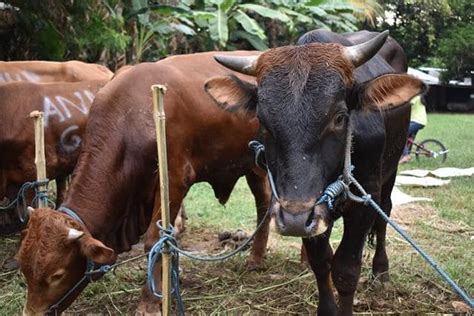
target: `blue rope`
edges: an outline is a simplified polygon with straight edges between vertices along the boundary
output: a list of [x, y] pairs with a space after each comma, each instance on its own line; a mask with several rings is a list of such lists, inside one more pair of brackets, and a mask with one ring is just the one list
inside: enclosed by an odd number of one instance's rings
[[168, 229], [164, 229], [160, 221], [156, 222], [160, 232], [160, 238], [152, 247], [148, 255], [147, 279], [149, 290], [154, 296], [161, 299], [163, 295], [156, 289], [154, 273], [155, 267], [164, 252], [170, 253], [172, 258], [171, 273], [171, 282], [172, 286], [171, 293], [176, 299], [179, 315], [184, 315], [184, 306], [180, 292], [179, 281], [179, 256], [180, 254], [192, 259], [199, 261], [211, 262], [222, 261], [234, 256], [238, 253], [245, 249], [252, 240], [263, 225], [269, 215], [270, 209], [262, 219], [255, 230], [249, 238], [238, 247], [232, 251], [226, 254], [218, 256], [198, 256], [179, 248], [175, 236], [175, 229], [171, 224]]
[[[354, 168], [351, 163], [352, 128], [349, 126], [347, 135], [345, 159], [343, 173], [338, 179], [327, 187], [315, 205], [326, 203], [329, 210], [333, 210], [335, 202], [338, 198], [344, 199], [348, 198], [353, 201], [372, 207], [387, 223], [407, 241], [435, 270], [451, 287], [471, 308], [474, 308], [474, 302], [465, 291], [461, 289], [439, 265], [399, 226], [389, 218], [381, 208], [376, 204], [371, 195], [367, 193], [357, 180], [353, 176], [352, 172]], [[274, 196], [278, 198], [272, 175], [266, 163], [259, 160], [260, 155], [265, 152], [265, 146], [257, 141], [253, 141], [248, 144], [255, 152], [255, 160], [257, 165], [262, 168], [267, 170], [267, 174], [271, 185]], [[349, 187], [352, 183], [361, 194], [360, 197], [350, 191]]]
[[327, 205], [329, 210], [333, 210], [336, 199], [341, 195], [345, 196], [341, 198], [345, 198], [346, 185], [342, 179], [341, 176], [340, 178], [328, 186], [323, 193], [317, 202], [316, 205], [324, 203], [328, 204]]
[[474, 300], [443, 270], [436, 261], [432, 258], [412, 239], [410, 235], [403, 230], [399, 225], [392, 221], [382, 209], [363, 188], [351, 174], [350, 179], [351, 183], [355, 185], [362, 195], [361, 197], [353, 195], [349, 195], [349, 198], [354, 201], [365, 204], [366, 205], [370, 205], [385, 221], [409, 243], [435, 270], [450, 286], [469, 306], [470, 308], [474, 308]]
[[184, 315], [184, 306], [180, 292], [179, 281], [179, 254], [174, 248], [170, 249], [171, 244], [177, 248], [177, 243], [174, 234], [174, 228], [170, 225], [169, 229], [164, 229], [159, 224], [161, 239], [153, 245], [148, 255], [147, 281], [149, 290], [155, 297], [162, 299], [163, 295], [157, 291], [154, 274], [156, 264], [161, 258], [163, 253], [169, 253], [171, 256], [171, 282], [172, 286], [171, 293], [175, 298], [177, 303], [178, 315]]
[[49, 182], [48, 178], [44, 180], [28, 182], [23, 183], [19, 190], [15, 199], [5, 206], [0, 206], [0, 210], [10, 210], [16, 208], [19, 220], [22, 224], [28, 219], [27, 204], [26, 193], [28, 190], [35, 189], [35, 195], [32, 200], [32, 205], [37, 206], [39, 201], [41, 200], [52, 208], [55, 208], [55, 203], [48, 198], [47, 190], [39, 190], [38, 188], [43, 185], [47, 185]]

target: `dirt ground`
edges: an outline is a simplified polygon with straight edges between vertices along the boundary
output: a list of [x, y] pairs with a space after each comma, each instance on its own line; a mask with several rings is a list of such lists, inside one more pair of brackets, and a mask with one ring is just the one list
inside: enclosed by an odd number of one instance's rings
[[[180, 264], [181, 289], [187, 314], [266, 314], [299, 315], [315, 314], [317, 309], [318, 295], [315, 279], [311, 271], [299, 259], [300, 240], [296, 239], [286, 240], [271, 232], [265, 269], [250, 272], [245, 265], [246, 253], [237, 256], [224, 262], [214, 263], [195, 262], [183, 257]], [[467, 312], [466, 308], [447, 285], [431, 272], [429, 268], [402, 239], [389, 229], [388, 249], [391, 266], [390, 270], [391, 282], [383, 284], [371, 277], [371, 263], [373, 250], [366, 246], [363, 268], [354, 306], [356, 312], [377, 314], [396, 313], [405, 313], [414, 314]], [[91, 284], [68, 311], [72, 313], [96, 313], [113, 314], [132, 313], [138, 304], [141, 288], [145, 281], [146, 259], [141, 259], [136, 262], [127, 264], [106, 276], [100, 281]], [[470, 228], [445, 222], [439, 219], [432, 208], [419, 205], [408, 205], [394, 209], [392, 217], [410, 233], [417, 235], [416, 223], [422, 222], [443, 236], [456, 235], [472, 235]], [[201, 228], [194, 228], [190, 222], [179, 243], [182, 247], [194, 252], [218, 254], [233, 248], [240, 241], [224, 242], [219, 240], [219, 232]], [[16, 298], [20, 307], [25, 294], [13, 293], [7, 282], [19, 282], [15, 291], [24, 291], [24, 284], [19, 273], [2, 270], [0, 274], [0, 287], [5, 289], [0, 296], [0, 302]], [[15, 252], [16, 238], [2, 244], [2, 253], [4, 257]], [[142, 254], [142, 245], [138, 244], [130, 252], [121, 255], [119, 261]], [[432, 244], [430, 240], [420, 240], [424, 248], [433, 254], [439, 247]], [[332, 246], [337, 246], [337, 240]]]

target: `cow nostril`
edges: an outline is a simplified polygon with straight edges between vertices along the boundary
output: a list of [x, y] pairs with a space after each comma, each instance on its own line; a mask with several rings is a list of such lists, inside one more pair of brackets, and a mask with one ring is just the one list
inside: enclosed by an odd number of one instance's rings
[[306, 221], [305, 226], [307, 228], [309, 228], [313, 226], [314, 225], [315, 213], [314, 209], [313, 208], [310, 212], [310, 213]]

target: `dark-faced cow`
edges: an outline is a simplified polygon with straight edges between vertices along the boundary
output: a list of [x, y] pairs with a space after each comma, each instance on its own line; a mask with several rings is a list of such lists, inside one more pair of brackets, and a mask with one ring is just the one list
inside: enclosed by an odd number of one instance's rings
[[[338, 43], [348, 47], [356, 44], [360, 44], [373, 38], [379, 34], [378, 32], [361, 31], [348, 33], [337, 33], [324, 29], [317, 29], [309, 32], [301, 36], [296, 44], [303, 45], [314, 42], [323, 43]], [[403, 49], [396, 40], [389, 36], [383, 45], [377, 53], [375, 58], [366, 66], [373, 65], [375, 68], [379, 62], [381, 64], [380, 57], [391, 66], [394, 72], [399, 73], [406, 73], [408, 68], [406, 56]], [[376, 236], [377, 240], [377, 251], [373, 263], [373, 274], [381, 281], [389, 281], [388, 266], [388, 259], [385, 253], [385, 242], [386, 222], [380, 217], [376, 217], [376, 224], [372, 227], [371, 237]], [[302, 247], [302, 259], [306, 258], [304, 247]], [[360, 80], [368, 80], [368, 76]]]
[[106, 67], [98, 64], [92, 64], [79, 61], [56, 62], [46, 61], [10, 61], [8, 62], [0, 62], [0, 84], [5, 83], [23, 81], [39, 83], [63, 82], [93, 81], [98, 80], [110, 80], [114, 74]]
[[[252, 119], [258, 118], [261, 124], [266, 162], [273, 176], [278, 197], [273, 197], [271, 205], [277, 229], [283, 235], [301, 236], [307, 252], [309, 262], [316, 276], [319, 292], [318, 314], [323, 315], [352, 315], [353, 300], [359, 277], [364, 242], [377, 217], [375, 211], [367, 206], [349, 201], [339, 202], [332, 213], [325, 204], [317, 203], [327, 186], [342, 174], [349, 120], [353, 126], [352, 161], [355, 167], [354, 175], [362, 185], [387, 212], [391, 209], [390, 195], [394, 182], [399, 158], [406, 140], [410, 111], [406, 102], [426, 89], [420, 80], [405, 74], [393, 74], [393, 70], [379, 55], [372, 58], [382, 46], [389, 34], [385, 32], [362, 44], [346, 47], [338, 43], [312, 43], [296, 46], [287, 46], [269, 50], [258, 57], [215, 56], [219, 62], [234, 70], [256, 76], [257, 82], [256, 86], [235, 77], [213, 78], [206, 83], [206, 89], [223, 109], [231, 110], [237, 117]], [[329, 241], [334, 219], [342, 215], [344, 222], [344, 231], [341, 243], [333, 256]], [[330, 275], [339, 295], [338, 306], [332, 290]], [[376, 257], [387, 256], [377, 249]]]
[[[6, 197], [8, 201], [14, 200], [22, 184], [36, 179], [35, 156], [35, 140], [33, 122], [28, 113], [36, 110], [44, 112], [45, 147], [47, 175], [50, 180], [56, 179], [57, 187], [57, 202], [62, 202], [66, 186], [66, 177], [71, 174], [77, 160], [82, 136], [86, 123], [89, 110], [96, 93], [107, 81], [99, 81], [68, 83], [56, 83], [40, 84], [25, 82], [17, 82], [0, 85], [0, 200]], [[2, 212], [2, 221], [1, 234], [6, 234], [16, 231], [20, 223], [16, 218], [14, 210], [8, 213]]]
[[[70, 187], [63, 206], [73, 210], [83, 221], [84, 225], [63, 213], [48, 209], [37, 209], [31, 214], [18, 254], [21, 270], [29, 285], [25, 313], [43, 313], [60, 300], [85, 273], [87, 257], [100, 264], [113, 262], [117, 253], [129, 250], [146, 230], [145, 247], [147, 251], [160, 237], [155, 222], [161, 218], [158, 188], [156, 134], [151, 111], [151, 85], [159, 83], [167, 86], [165, 97], [171, 217], [173, 221], [182, 201], [191, 185], [198, 182], [209, 182], [221, 204], [226, 202], [236, 182], [241, 176], [245, 176], [256, 200], [259, 223], [264, 216], [270, 202], [270, 193], [265, 175], [256, 175], [253, 154], [246, 144], [257, 135], [258, 121], [233, 115], [218, 108], [204, 89], [204, 82], [211, 77], [228, 75], [229, 70], [213, 61], [214, 52], [175, 56], [156, 63], [146, 63], [138, 65], [116, 77], [100, 91], [92, 106], [83, 145]], [[269, 229], [263, 228], [254, 242], [249, 264], [261, 264]], [[160, 312], [160, 301], [150, 294], [145, 286], [138, 310], [143, 313]], [[63, 311], [81, 291], [79, 287], [55, 311]], [[251, 77], [233, 73], [241, 79], [252, 81]], [[246, 52], [234, 52], [226, 55], [238, 55]]]

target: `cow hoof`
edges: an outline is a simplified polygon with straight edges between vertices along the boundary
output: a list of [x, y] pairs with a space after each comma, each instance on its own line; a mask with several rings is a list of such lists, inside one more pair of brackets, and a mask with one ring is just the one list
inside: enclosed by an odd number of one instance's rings
[[161, 316], [161, 304], [148, 304], [145, 302], [140, 302], [135, 313], [135, 316]]
[[390, 282], [390, 278], [389, 273], [388, 271], [384, 272], [374, 272], [373, 277], [374, 281], [377, 281], [382, 283], [386, 283]]
[[12, 257], [5, 259], [5, 260], [2, 265], [2, 269], [4, 270], [11, 271], [19, 269], [19, 264], [17, 260], [13, 257]]
[[137, 310], [135, 313], [135, 316], [161, 316], [161, 312], [151, 312], [141, 311]]
[[259, 259], [253, 257], [249, 257], [247, 260], [247, 266], [248, 270], [253, 271], [264, 270], [265, 268], [264, 260], [259, 258]]

